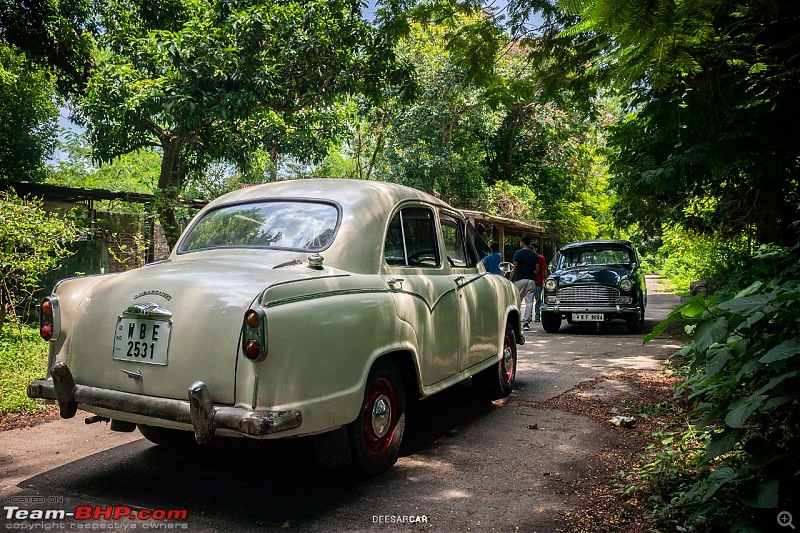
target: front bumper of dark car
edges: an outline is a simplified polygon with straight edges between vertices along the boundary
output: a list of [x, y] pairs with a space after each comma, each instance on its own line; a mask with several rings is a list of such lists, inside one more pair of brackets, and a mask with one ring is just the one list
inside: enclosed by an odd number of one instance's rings
[[576, 313], [602, 313], [605, 318], [624, 318], [630, 316], [636, 316], [640, 311], [638, 305], [606, 305], [602, 306], [571, 304], [566, 305], [552, 304], [542, 304], [541, 311], [567, 316]]
[[187, 391], [187, 400], [154, 397], [76, 384], [68, 366], [63, 362], [57, 362], [51, 370], [51, 380], [35, 380], [28, 387], [28, 397], [56, 400], [59, 406], [61, 418], [71, 418], [75, 415], [79, 405], [105, 409], [191, 425], [194, 430], [196, 441], [200, 444], [209, 442], [217, 429], [230, 430], [246, 436], [259, 437], [299, 427], [302, 423], [302, 414], [299, 410], [275, 411], [251, 410], [229, 406], [213, 404], [207, 386], [201, 381], [194, 382]]

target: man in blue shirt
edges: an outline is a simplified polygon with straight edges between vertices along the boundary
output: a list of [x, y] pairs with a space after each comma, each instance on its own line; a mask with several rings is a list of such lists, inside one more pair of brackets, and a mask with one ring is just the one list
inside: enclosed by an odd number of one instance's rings
[[487, 272], [493, 273], [498, 275], [502, 275], [499, 266], [503, 255], [499, 251], [499, 244], [496, 242], [492, 242], [490, 246], [492, 253], [484, 258], [482, 261], [484, 265]]
[[[520, 294], [520, 306], [529, 292], [533, 293], [535, 285], [535, 280], [540, 266], [538, 254], [530, 249], [531, 239], [527, 236], [523, 236], [520, 241], [520, 249], [516, 251], [513, 257], [514, 270], [512, 272], [510, 278], [515, 284]], [[523, 329], [530, 329], [530, 324], [532, 320], [533, 309], [533, 305], [526, 305], [522, 321]]]

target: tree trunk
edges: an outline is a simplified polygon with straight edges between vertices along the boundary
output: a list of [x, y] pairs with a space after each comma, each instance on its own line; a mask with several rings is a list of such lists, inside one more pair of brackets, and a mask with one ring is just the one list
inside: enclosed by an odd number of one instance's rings
[[162, 140], [164, 151], [158, 184], [159, 196], [156, 201], [156, 211], [170, 250], [172, 250], [180, 236], [182, 230], [175, 213], [175, 209], [183, 183], [183, 170], [181, 164], [181, 152], [185, 139], [177, 136], [171, 136]]

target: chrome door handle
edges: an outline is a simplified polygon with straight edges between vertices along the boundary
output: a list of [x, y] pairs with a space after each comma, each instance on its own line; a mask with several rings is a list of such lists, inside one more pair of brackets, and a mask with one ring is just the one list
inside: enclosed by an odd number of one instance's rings
[[392, 277], [386, 280], [390, 287], [394, 289], [396, 284], [402, 284], [404, 280], [405, 279]]
[[458, 275], [460, 276], [456, 276], [453, 278], [454, 282], [459, 283], [463, 282], [465, 278], [463, 275]]

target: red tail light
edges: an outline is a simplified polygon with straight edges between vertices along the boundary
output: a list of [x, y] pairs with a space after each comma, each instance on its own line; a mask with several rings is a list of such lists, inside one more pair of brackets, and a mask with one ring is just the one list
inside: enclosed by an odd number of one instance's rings
[[57, 296], [49, 296], [42, 300], [40, 306], [40, 315], [39, 320], [40, 334], [43, 339], [47, 341], [53, 341], [57, 340], [60, 334], [60, 319]]
[[243, 319], [241, 348], [243, 356], [248, 360], [252, 362], [258, 362], [264, 360], [267, 354], [267, 344], [266, 333], [267, 329], [266, 320], [266, 314], [262, 308], [258, 307], [246, 312]]
[[244, 352], [245, 357], [251, 360], [256, 360], [261, 354], [261, 344], [256, 340], [252, 339], [247, 342], [245, 347]]

